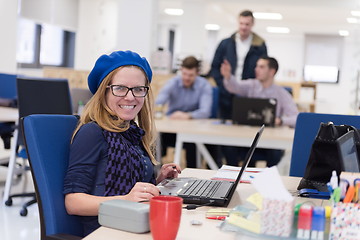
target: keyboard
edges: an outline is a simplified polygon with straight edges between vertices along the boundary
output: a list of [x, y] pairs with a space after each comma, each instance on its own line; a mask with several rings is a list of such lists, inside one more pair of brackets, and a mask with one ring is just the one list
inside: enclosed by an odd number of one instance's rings
[[180, 196], [200, 197], [211, 197], [216, 191], [221, 184], [222, 183], [221, 181], [205, 180], [195, 180], [182, 191], [179, 195]]

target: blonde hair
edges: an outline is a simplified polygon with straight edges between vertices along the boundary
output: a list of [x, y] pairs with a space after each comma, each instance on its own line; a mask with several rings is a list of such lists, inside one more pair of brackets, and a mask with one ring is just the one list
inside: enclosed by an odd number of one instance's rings
[[[107, 106], [105, 94], [106, 96], [107, 87], [110, 83], [113, 77], [121, 68], [128, 67], [134, 67], [142, 71], [146, 77], [146, 75], [143, 70], [139, 67], [131, 65], [132, 66], [122, 66], [109, 73], [103, 80], [95, 93], [88, 103], [87, 103], [81, 116], [78, 125], [73, 133], [72, 140], [83, 125], [94, 121], [102, 128], [108, 131], [115, 132], [122, 132], [127, 130], [130, 126], [129, 122], [117, 117], [115, 113]], [[137, 116], [137, 120], [139, 127], [145, 131], [145, 134], [142, 139], [142, 143], [153, 164], [158, 164], [154, 157], [155, 149], [155, 124], [153, 120], [153, 96], [151, 87], [147, 78], [146, 79], [146, 86], [149, 86], [149, 91], [145, 98], [144, 104]]]

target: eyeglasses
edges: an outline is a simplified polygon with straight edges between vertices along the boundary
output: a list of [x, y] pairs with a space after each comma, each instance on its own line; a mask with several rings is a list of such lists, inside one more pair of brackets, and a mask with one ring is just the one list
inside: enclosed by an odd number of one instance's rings
[[147, 95], [149, 88], [150, 87], [144, 86], [139, 86], [130, 88], [125, 86], [119, 85], [110, 85], [106, 87], [109, 88], [110, 88], [112, 92], [113, 95], [119, 97], [125, 97], [128, 93], [130, 90], [134, 97], [144, 97]]

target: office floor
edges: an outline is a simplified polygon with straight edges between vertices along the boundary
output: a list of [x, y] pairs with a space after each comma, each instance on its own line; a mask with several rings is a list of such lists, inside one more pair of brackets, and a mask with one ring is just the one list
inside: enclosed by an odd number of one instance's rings
[[[0, 191], [1, 195], [0, 200], [0, 239], [3, 240], [36, 240], [40, 239], [39, 217], [37, 204], [32, 205], [28, 209], [28, 215], [25, 217], [20, 216], [19, 212], [23, 203], [30, 199], [28, 198], [23, 198], [13, 199], [13, 204], [10, 208], [3, 203], [3, 194], [5, 182], [7, 171], [6, 167], [0, 166]], [[11, 192], [14, 193], [20, 193], [24, 188], [27, 191], [32, 191], [33, 189], [32, 180], [30, 174], [27, 174], [27, 176], [22, 178], [12, 187]], [[3, 159], [9, 156], [10, 154], [9, 150], [5, 150], [3, 147], [2, 141], [0, 141], [0, 159]]]

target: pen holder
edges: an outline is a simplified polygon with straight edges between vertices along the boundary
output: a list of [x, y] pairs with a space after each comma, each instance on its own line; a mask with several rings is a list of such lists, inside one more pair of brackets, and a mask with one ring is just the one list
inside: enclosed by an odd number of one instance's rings
[[260, 232], [263, 234], [285, 237], [289, 237], [292, 231], [293, 220], [294, 212], [294, 200], [290, 201], [284, 201], [269, 199], [263, 199], [263, 207], [261, 213], [261, 225]]
[[340, 202], [335, 204], [331, 215], [330, 234], [329, 239], [334, 240], [339, 240], [360, 239], [360, 203], [344, 203]]

